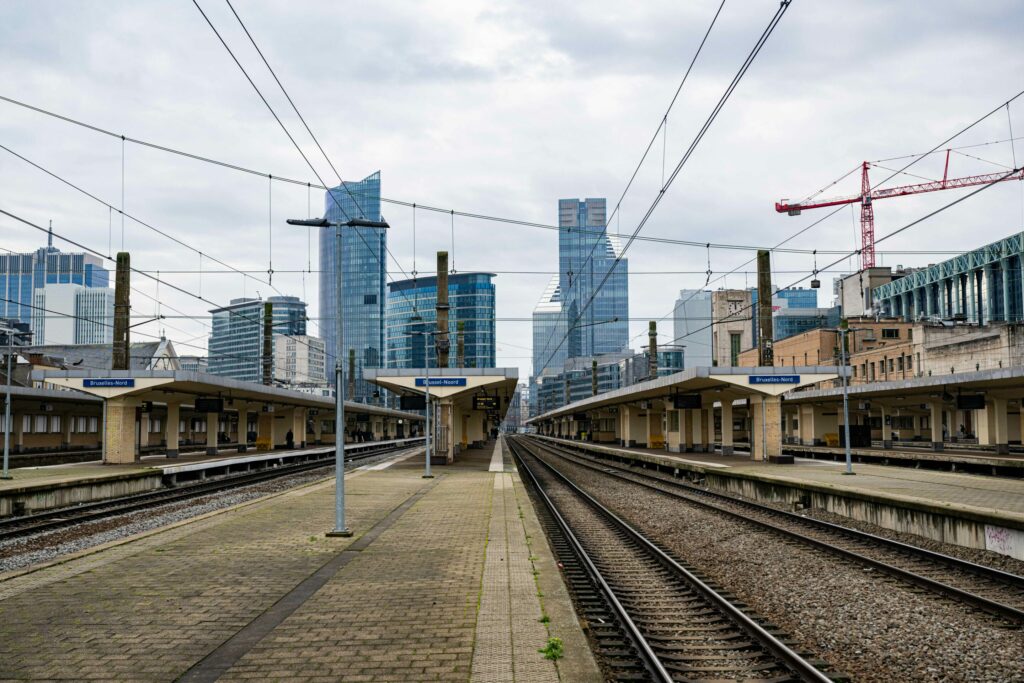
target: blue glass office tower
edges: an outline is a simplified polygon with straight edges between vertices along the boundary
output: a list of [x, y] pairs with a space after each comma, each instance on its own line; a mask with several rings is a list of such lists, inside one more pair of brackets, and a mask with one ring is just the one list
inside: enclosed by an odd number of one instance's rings
[[[243, 381], [262, 382], [262, 340], [264, 300], [252, 298], [238, 298], [232, 300], [228, 306], [211, 310], [212, 318], [212, 333], [208, 342], [208, 373]], [[267, 299], [273, 306], [272, 320], [273, 326], [273, 335], [306, 335], [306, 304], [297, 297], [289, 296], [275, 296]]]
[[622, 254], [618, 239], [606, 234], [606, 200], [602, 198], [588, 198], [581, 201], [577, 199], [559, 199], [559, 283], [563, 312], [568, 330], [567, 353], [569, 358], [585, 357], [621, 351], [628, 347], [628, 259], [621, 259], [616, 265], [616, 258]]
[[109, 271], [102, 267], [103, 260], [93, 255], [82, 253], [62, 253], [51, 245], [26, 254], [0, 254], [0, 318], [8, 318], [31, 324], [35, 290], [40, 289], [46, 284], [76, 284], [88, 287], [109, 287]]
[[[349, 350], [355, 349], [355, 371], [354, 394], [346, 398], [353, 401], [371, 402], [376, 388], [363, 379], [363, 369], [384, 367], [385, 280], [386, 276], [386, 229], [345, 227], [321, 229], [319, 246], [321, 275], [319, 285], [320, 335], [325, 341], [327, 374], [333, 385], [335, 358], [335, 322], [339, 307], [335, 299], [335, 274], [339, 266], [335, 262], [335, 243], [337, 231], [341, 230], [342, 252], [343, 301], [340, 308], [344, 324], [342, 355], [343, 370], [347, 373]], [[342, 222], [356, 218], [378, 221], [383, 220], [380, 209], [380, 171], [357, 182], [348, 182], [325, 193], [325, 215], [328, 220]]]
[[[411, 332], [436, 331], [437, 277], [431, 276], [388, 283], [386, 314], [387, 368], [424, 368], [427, 357], [431, 367], [438, 367], [432, 334], [425, 341], [422, 335], [410, 336]], [[494, 273], [450, 273], [448, 280], [449, 304], [449, 338], [451, 342], [450, 367], [457, 366], [457, 336], [458, 322], [463, 324], [465, 357], [464, 367], [493, 368], [496, 364], [495, 309], [495, 286], [492, 281]]]

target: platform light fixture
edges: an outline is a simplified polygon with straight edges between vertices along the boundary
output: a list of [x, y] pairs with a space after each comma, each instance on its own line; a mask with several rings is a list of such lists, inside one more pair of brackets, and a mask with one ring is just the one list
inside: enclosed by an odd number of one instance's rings
[[[336, 232], [335, 247], [335, 283], [336, 309], [335, 332], [336, 336], [335, 351], [335, 466], [336, 484], [335, 507], [335, 527], [326, 535], [347, 537], [352, 535], [352, 531], [347, 527], [345, 519], [345, 492], [344, 477], [345, 467], [344, 396], [345, 388], [342, 363], [343, 335], [342, 296], [343, 291], [341, 238], [342, 232], [339, 228]], [[361, 227], [383, 229], [391, 227], [387, 222], [362, 219], [352, 219], [345, 221], [333, 221], [325, 218], [315, 219], [287, 219], [287, 224], [297, 226], [328, 228]]]

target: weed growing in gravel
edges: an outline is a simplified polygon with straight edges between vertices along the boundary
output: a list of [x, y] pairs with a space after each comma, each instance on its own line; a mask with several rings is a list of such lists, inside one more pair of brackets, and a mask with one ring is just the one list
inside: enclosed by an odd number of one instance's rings
[[550, 619], [548, 615], [544, 614], [538, 621], [541, 623], [546, 624], [550, 623]]
[[545, 647], [538, 649], [538, 652], [544, 655], [545, 659], [556, 661], [564, 656], [564, 648], [562, 640], [556, 637], [550, 637]]

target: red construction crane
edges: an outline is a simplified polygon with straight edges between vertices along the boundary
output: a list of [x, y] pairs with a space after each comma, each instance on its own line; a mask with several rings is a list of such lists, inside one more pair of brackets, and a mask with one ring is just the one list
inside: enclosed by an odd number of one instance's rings
[[953, 178], [948, 178], [949, 159], [951, 150], [947, 149], [944, 172], [942, 180], [885, 188], [871, 189], [868, 172], [871, 162], [864, 161], [862, 165], [862, 182], [861, 193], [853, 196], [821, 200], [813, 198], [802, 202], [790, 203], [787, 199], [775, 203], [776, 212], [799, 216], [802, 210], [829, 207], [857, 203], [861, 203], [861, 236], [862, 240], [861, 259], [862, 269], [875, 266], [873, 201], [875, 200], [985, 184], [1010, 180], [1024, 180], [1024, 169], [1016, 169], [1012, 173], [1005, 171], [994, 173]]

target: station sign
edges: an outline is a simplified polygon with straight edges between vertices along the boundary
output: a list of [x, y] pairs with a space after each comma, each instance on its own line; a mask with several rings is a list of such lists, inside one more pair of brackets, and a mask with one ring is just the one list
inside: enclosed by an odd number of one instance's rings
[[748, 379], [750, 385], [767, 385], [790, 384], [800, 384], [800, 375], [749, 375]]
[[484, 410], [497, 411], [499, 408], [499, 400], [497, 396], [481, 395], [473, 396], [473, 410]]
[[97, 379], [87, 378], [83, 380], [83, 388], [131, 388], [135, 387], [135, 378], [109, 378]]
[[420, 387], [463, 387], [467, 386], [467, 378], [463, 377], [432, 377], [428, 378], [418, 377], [415, 380], [415, 386]]

